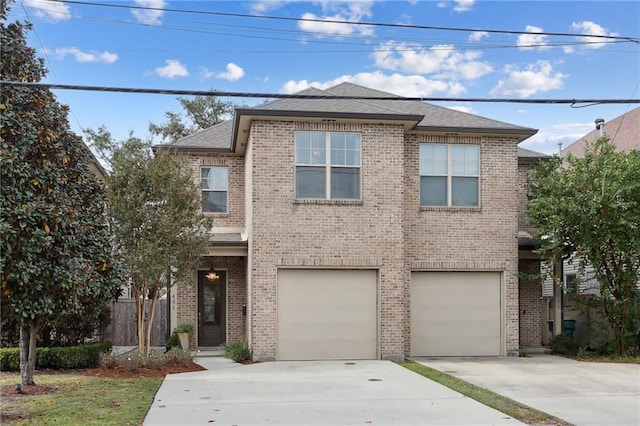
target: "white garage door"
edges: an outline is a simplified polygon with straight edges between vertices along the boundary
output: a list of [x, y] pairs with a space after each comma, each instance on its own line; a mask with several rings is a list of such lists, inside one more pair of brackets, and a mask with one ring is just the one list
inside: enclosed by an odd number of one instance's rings
[[500, 303], [501, 274], [494, 272], [413, 272], [411, 280], [410, 301], [411, 317], [411, 356], [495, 356], [501, 354], [501, 312]]
[[377, 278], [376, 271], [370, 270], [279, 270], [277, 289], [277, 359], [282, 360], [372, 359], [377, 358]]

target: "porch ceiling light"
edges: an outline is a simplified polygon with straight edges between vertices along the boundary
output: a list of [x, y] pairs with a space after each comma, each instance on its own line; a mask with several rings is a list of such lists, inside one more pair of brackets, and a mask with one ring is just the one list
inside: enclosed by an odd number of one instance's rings
[[206, 275], [206, 277], [207, 279], [212, 281], [218, 279], [219, 277], [219, 276], [213, 266], [211, 266]]

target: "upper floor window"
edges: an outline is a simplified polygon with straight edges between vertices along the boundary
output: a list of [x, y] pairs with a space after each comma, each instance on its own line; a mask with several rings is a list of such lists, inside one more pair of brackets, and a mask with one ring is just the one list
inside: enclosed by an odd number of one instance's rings
[[227, 213], [228, 172], [228, 167], [201, 167], [202, 212], [206, 213], [209, 212], [220, 213]]
[[419, 151], [420, 197], [420, 206], [426, 206], [479, 207], [479, 145], [428, 144], [420, 144]]
[[309, 132], [296, 132], [295, 139], [296, 193], [296, 198], [327, 199], [360, 199], [361, 180], [360, 176], [361, 156], [361, 135], [357, 133]]

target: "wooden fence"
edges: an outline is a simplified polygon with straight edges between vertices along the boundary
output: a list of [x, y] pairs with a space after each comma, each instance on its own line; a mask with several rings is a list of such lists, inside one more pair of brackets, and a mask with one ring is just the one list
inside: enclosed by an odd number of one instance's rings
[[[125, 299], [111, 303], [111, 321], [104, 332], [104, 339], [112, 342], [113, 346], [137, 346], [138, 342], [137, 337], [136, 310], [136, 304], [134, 299]], [[167, 324], [168, 320], [167, 303], [167, 299], [161, 299], [157, 303], [154, 315], [151, 338], [151, 346], [165, 346], [167, 339]], [[147, 313], [150, 308], [151, 302], [146, 300], [146, 305]]]

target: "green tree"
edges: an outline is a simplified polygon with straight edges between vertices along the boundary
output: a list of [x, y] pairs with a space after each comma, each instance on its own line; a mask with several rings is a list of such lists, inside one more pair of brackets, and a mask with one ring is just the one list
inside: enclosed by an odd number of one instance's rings
[[[87, 303], [106, 303], [118, 290], [111, 238], [106, 218], [104, 189], [100, 180], [89, 170], [90, 154], [80, 138], [70, 131], [66, 107], [59, 104], [51, 92], [45, 89], [3, 87], [0, 96], [0, 232], [1, 301], [3, 318], [19, 324], [20, 367], [22, 384], [33, 384], [36, 340], [39, 329], [56, 318], [79, 313]], [[46, 74], [43, 62], [27, 44], [25, 34], [31, 27], [29, 23], [6, 23], [8, 8], [5, 1], [0, 1], [0, 74], [5, 80], [39, 82]]]
[[640, 320], [637, 309], [638, 295], [636, 287], [640, 269], [640, 152], [618, 153], [605, 136], [586, 148], [584, 157], [578, 158], [571, 156], [561, 159], [556, 157], [550, 162], [540, 164], [530, 176], [531, 194], [528, 211], [531, 222], [537, 228], [541, 245], [541, 252], [547, 255], [554, 261], [559, 261], [561, 254], [572, 253], [584, 264], [591, 264], [600, 286], [598, 301], [602, 312], [613, 332], [613, 347], [618, 355], [629, 353]]
[[192, 98], [178, 97], [177, 99], [181, 105], [186, 115], [169, 111], [165, 112], [166, 122], [162, 124], [150, 123], [149, 128], [149, 132], [153, 135], [162, 137], [162, 141], [171, 143], [194, 132], [208, 128], [230, 118], [234, 112], [235, 104], [228, 101], [222, 101], [218, 98], [213, 96], [196, 96]]
[[[112, 227], [130, 279], [137, 309], [138, 346], [140, 353], [148, 356], [150, 347], [151, 328], [158, 299], [173, 284], [184, 283], [193, 270], [197, 269], [201, 257], [207, 253], [209, 233], [211, 221], [200, 213], [201, 203], [201, 193], [193, 178], [193, 171], [178, 158], [165, 153], [152, 154], [150, 142], [132, 136], [121, 142], [115, 142], [108, 131], [103, 127], [96, 131], [86, 130], [89, 137], [111, 162], [111, 172], [107, 177]], [[145, 302], [148, 298], [151, 302], [149, 310], [145, 311]]]

